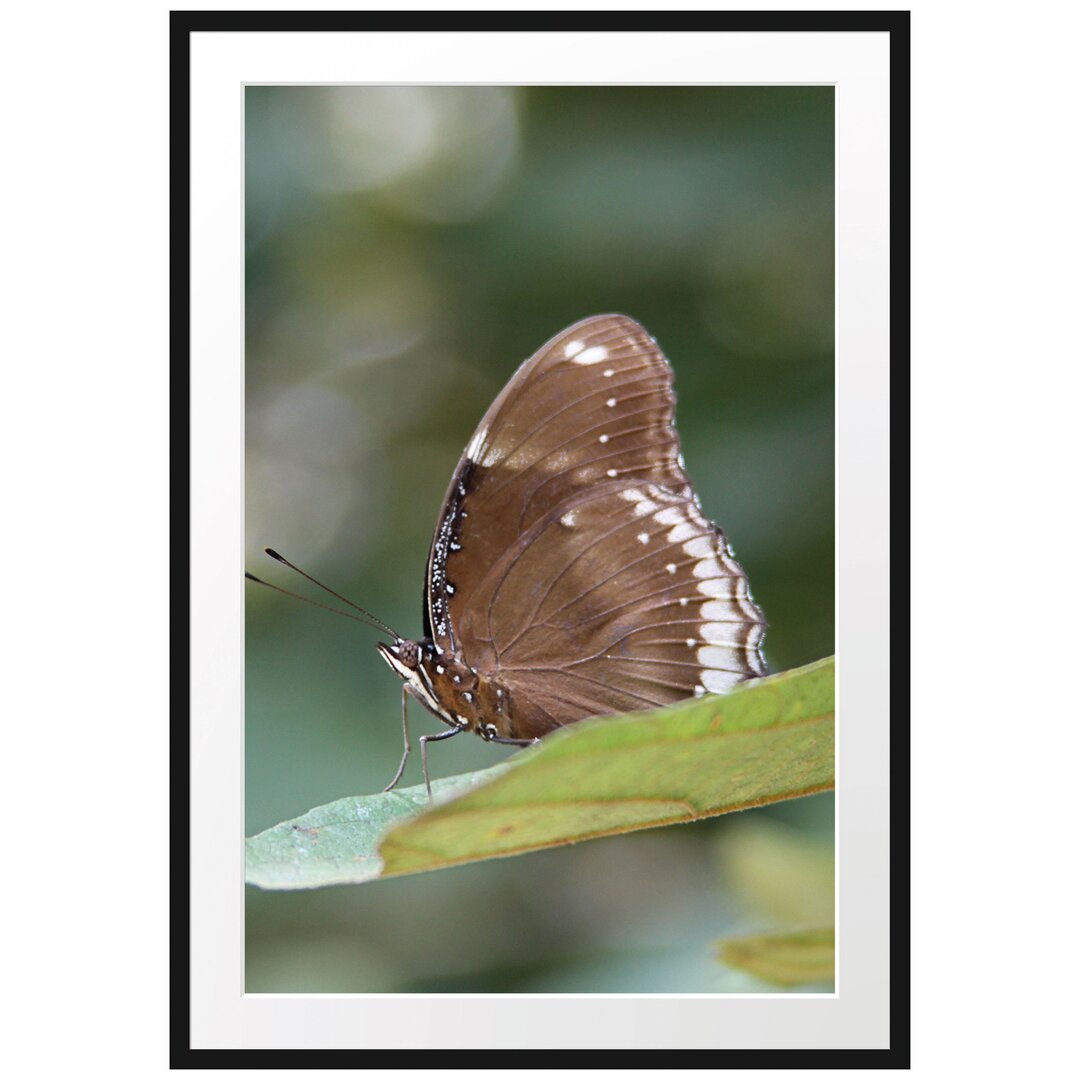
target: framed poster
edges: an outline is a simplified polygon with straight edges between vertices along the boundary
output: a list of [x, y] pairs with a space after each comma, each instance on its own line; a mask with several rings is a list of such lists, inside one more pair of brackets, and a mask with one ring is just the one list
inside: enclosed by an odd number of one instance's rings
[[[636, 1049], [671, 1066], [671, 1049], [723, 1049], [731, 1063], [901, 1065], [907, 1060], [906, 711], [889, 684], [891, 649], [889, 539], [907, 512], [890, 502], [889, 460], [903, 462], [907, 403], [907, 23], [906, 14], [173, 14], [174, 343], [177, 527], [191, 542], [176, 571], [177, 609], [191, 610], [190, 658], [178, 634], [177, 685], [191, 685], [174, 718], [175, 1064], [222, 1064], [221, 1050], [244, 1050], [236, 1064], [360, 1065], [364, 1049], [400, 1049], [402, 1065], [430, 1064], [419, 1051]], [[244, 569], [272, 585], [359, 615], [261, 553], [270, 546], [406, 639], [440, 641], [427, 550], [450, 499], [475, 497], [457, 461], [488, 469], [514, 458], [490, 442], [482, 416], [523, 359], [551, 338], [566, 377], [621, 380], [619, 348], [662, 349], [675, 373], [680, 481], [737, 550], [688, 551], [690, 518], [627, 536], [630, 544], [677, 544], [700, 591], [686, 643], [704, 697], [678, 715], [570, 724], [533, 749], [490, 745], [499, 728], [430, 748], [435, 810], [430, 811], [415, 753], [395, 794], [380, 795], [401, 757], [400, 687], [374, 649], [377, 634], [243, 581]], [[731, 648], [758, 655], [757, 609], [769, 620], [762, 653], [772, 673], [718, 698], [722, 617], [700, 614], [727, 599], [748, 627]], [[670, 513], [605, 457], [629, 512]], [[560, 434], [559, 454], [588, 441], [597, 462], [613, 433], [591, 421]], [[455, 732], [428, 713], [413, 702], [413, 735]], [[711, 569], [755, 591], [710, 594]], [[526, 798], [509, 790], [543, 763], [547, 772]], [[593, 672], [597, 686], [629, 685], [607, 669]], [[561, 528], [586, 527], [560, 503]], [[581, 324], [617, 311], [633, 322]], [[622, 391], [595, 400], [615, 411]]]

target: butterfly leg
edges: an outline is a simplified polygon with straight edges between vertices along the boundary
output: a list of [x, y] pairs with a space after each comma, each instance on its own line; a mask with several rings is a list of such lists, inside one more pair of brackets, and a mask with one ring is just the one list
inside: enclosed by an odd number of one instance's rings
[[383, 790], [387, 792], [393, 789], [402, 777], [411, 748], [407, 722], [407, 686], [403, 685], [402, 690], [402, 719], [404, 743], [404, 751], [396, 773], [392, 780]]
[[433, 734], [426, 735], [419, 737], [424, 778], [429, 800], [433, 799], [432, 794], [427, 762], [427, 743], [446, 739], [461, 733], [465, 728], [454, 727], [444, 731]]
[[534, 745], [540, 742], [540, 738], [522, 739], [517, 739], [494, 736], [490, 736], [487, 741], [506, 745], [521, 746], [527, 746]]

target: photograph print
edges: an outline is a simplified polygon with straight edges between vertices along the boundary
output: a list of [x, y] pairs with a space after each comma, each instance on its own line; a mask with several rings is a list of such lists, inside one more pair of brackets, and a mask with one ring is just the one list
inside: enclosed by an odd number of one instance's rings
[[250, 994], [834, 994], [834, 650], [835, 593], [834, 92], [833, 86], [250, 85], [244, 87], [246, 684], [246, 992]]

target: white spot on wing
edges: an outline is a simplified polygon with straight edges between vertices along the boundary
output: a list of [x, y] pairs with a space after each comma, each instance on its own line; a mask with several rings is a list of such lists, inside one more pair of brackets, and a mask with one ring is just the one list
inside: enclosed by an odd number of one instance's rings
[[706, 643], [713, 645], [727, 645], [733, 647], [741, 647], [733, 639], [737, 631], [732, 628], [740, 624], [730, 623], [710, 623], [701, 624], [700, 631], [701, 636]]
[[505, 455], [505, 449], [493, 444], [486, 448], [479, 463], [482, 467], [491, 467], [500, 461]]
[[748, 620], [756, 620], [760, 618], [760, 612], [756, 610], [747, 593], [743, 596], [740, 596], [737, 601], [741, 610]]
[[608, 351], [605, 346], [594, 346], [572, 355], [572, 359], [574, 363], [585, 365], [591, 365], [607, 359]]
[[642, 532], [637, 535], [638, 541], [643, 544], [647, 544], [650, 538], [648, 532]]
[[638, 489], [627, 489], [621, 492], [620, 491], [620, 496], [628, 501], [635, 502], [645, 499], [645, 495]]
[[725, 569], [732, 574], [738, 574], [741, 569], [737, 563], [726, 554], [720, 553], [720, 559]]
[[708, 690], [715, 693], [722, 693], [734, 686], [739, 680], [739, 676], [730, 672], [707, 670], [702, 673], [702, 681]]
[[575, 511], [570, 511], [560, 517], [560, 523], [567, 527], [572, 527], [575, 522]]
[[612, 377], [614, 373], [614, 369], [604, 369], [603, 376], [606, 378]]
[[745, 594], [745, 583], [743, 579], [733, 578], [711, 578], [699, 582], [697, 586], [698, 591], [706, 596], [717, 598], [733, 599]]
[[606, 444], [609, 440], [609, 436], [606, 434], [601, 434], [599, 437], [599, 442], [602, 444]]
[[732, 620], [732, 616], [738, 616], [739, 613], [734, 605], [728, 600], [715, 599], [707, 601], [702, 605], [701, 610], [702, 617], [713, 622], [723, 622], [742, 621], [741, 617]]
[[680, 507], [669, 507], [662, 510], [655, 515], [656, 521], [662, 525], [674, 525], [684, 520], [684, 516]]
[[704, 668], [718, 669], [730, 666], [733, 659], [731, 654], [733, 650], [742, 651], [743, 647], [738, 645], [730, 644], [723, 646], [703, 646], [697, 650], [697, 660]]
[[667, 535], [666, 538], [669, 543], [680, 543], [696, 535], [698, 531], [697, 527], [687, 522], [676, 525]]
[[607, 476], [613, 478], [617, 476], [618, 474], [617, 470], [612, 468], [606, 471]]
[[580, 340], [575, 340], [568, 343], [564, 349], [564, 355], [568, 358], [572, 358], [582, 351], [584, 348], [584, 342]]
[[465, 452], [466, 458], [476, 464], [480, 463], [479, 458], [480, 452], [487, 434], [487, 427], [482, 427], [476, 431], [467, 446]]
[[[675, 563], [669, 563], [665, 565], [668, 572], [674, 574], [677, 568]], [[685, 604], [685, 599], [680, 602]]]
[[686, 554], [696, 559], [711, 558], [715, 552], [711, 537], [703, 536], [688, 541], [683, 545], [683, 549]]
[[613, 397], [608, 399], [607, 399], [606, 403], [607, 407], [614, 407], [617, 403], [617, 399]]

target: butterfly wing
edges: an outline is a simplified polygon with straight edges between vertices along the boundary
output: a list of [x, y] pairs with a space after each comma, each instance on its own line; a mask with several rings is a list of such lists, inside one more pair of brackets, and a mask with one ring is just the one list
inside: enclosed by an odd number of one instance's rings
[[526, 737], [587, 716], [664, 704], [707, 690], [721, 690], [766, 670], [760, 649], [765, 623], [721, 531], [702, 516], [679, 455], [670, 364], [642, 326], [622, 315], [606, 315], [583, 320], [554, 337], [518, 370], [483, 418], [455, 472], [429, 554], [426, 617], [436, 644], [497, 677], [510, 690], [516, 737]]

